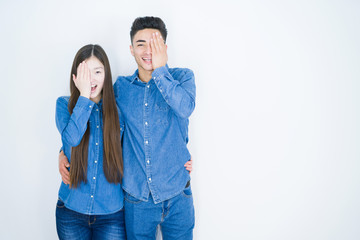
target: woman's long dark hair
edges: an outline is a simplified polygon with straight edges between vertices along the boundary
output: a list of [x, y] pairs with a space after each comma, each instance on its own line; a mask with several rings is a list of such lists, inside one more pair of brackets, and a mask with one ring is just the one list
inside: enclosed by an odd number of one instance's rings
[[[114, 93], [112, 82], [112, 78], [110, 66], [106, 53], [99, 45], [94, 45], [90, 44], [81, 48], [77, 53], [74, 59], [70, 76], [70, 89], [71, 95], [69, 101], [68, 109], [71, 115], [80, 95], [79, 91], [75, 85], [71, 75], [77, 75], [77, 68], [81, 62], [93, 56], [97, 58], [104, 66], [105, 76], [102, 92], [103, 106], [103, 141], [104, 145], [103, 164], [103, 168], [105, 176], [108, 182], [113, 183], [121, 183], [123, 172], [123, 164], [121, 143], [120, 134], [120, 126], [118, 113]], [[87, 182], [88, 149], [89, 142], [90, 128], [88, 123], [87, 129], [79, 145], [72, 148], [71, 152], [70, 175], [70, 187], [75, 188], [82, 182]]]

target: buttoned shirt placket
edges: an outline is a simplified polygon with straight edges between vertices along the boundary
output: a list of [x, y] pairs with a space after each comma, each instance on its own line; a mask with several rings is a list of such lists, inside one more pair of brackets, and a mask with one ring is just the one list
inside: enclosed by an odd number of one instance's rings
[[147, 180], [150, 190], [151, 192], [152, 186], [152, 180], [153, 182], [152, 176], [151, 155], [151, 144], [150, 135], [149, 110], [149, 99], [151, 88], [151, 81], [149, 81], [146, 85], [145, 83], [144, 92], [144, 96], [143, 113], [143, 117], [144, 135], [144, 139], [145, 159], [145, 168]]
[[[95, 159], [89, 159], [89, 160], [94, 162], [92, 162], [87, 163], [93, 165], [93, 172], [89, 172], [87, 173], [91, 176], [88, 176], [88, 180], [90, 177], [90, 191], [89, 198], [88, 213], [90, 214], [93, 212], [95, 199], [96, 181], [96, 177], [98, 174], [98, 160], [100, 156], [100, 148], [101, 150], [100, 141], [100, 137], [102, 136], [101, 131], [101, 127], [100, 129], [101, 123], [102, 115], [100, 110], [99, 109], [98, 105], [94, 104], [95, 112], [91, 117], [89, 121], [91, 125], [95, 125], [96, 127], [95, 133], [94, 135], [95, 147], [95, 151], [94, 153]], [[90, 128], [91, 130], [91, 126], [89, 126]]]

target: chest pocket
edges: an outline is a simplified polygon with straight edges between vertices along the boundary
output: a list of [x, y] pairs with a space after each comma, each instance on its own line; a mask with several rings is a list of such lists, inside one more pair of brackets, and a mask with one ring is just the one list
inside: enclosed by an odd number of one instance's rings
[[164, 100], [159, 102], [158, 102], [155, 104], [156, 110], [161, 111], [167, 111], [171, 108], [170, 107]]

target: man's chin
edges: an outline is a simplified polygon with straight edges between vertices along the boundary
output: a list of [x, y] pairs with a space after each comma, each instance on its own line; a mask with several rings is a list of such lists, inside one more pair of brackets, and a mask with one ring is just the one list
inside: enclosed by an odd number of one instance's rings
[[146, 65], [141, 67], [146, 71], [153, 71], [154, 70], [152, 66]]

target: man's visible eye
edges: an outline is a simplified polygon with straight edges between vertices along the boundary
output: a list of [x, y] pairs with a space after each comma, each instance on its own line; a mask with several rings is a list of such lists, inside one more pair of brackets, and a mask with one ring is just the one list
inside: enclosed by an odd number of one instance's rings
[[144, 44], [139, 44], [136, 46], [140, 47], [145, 45]]

